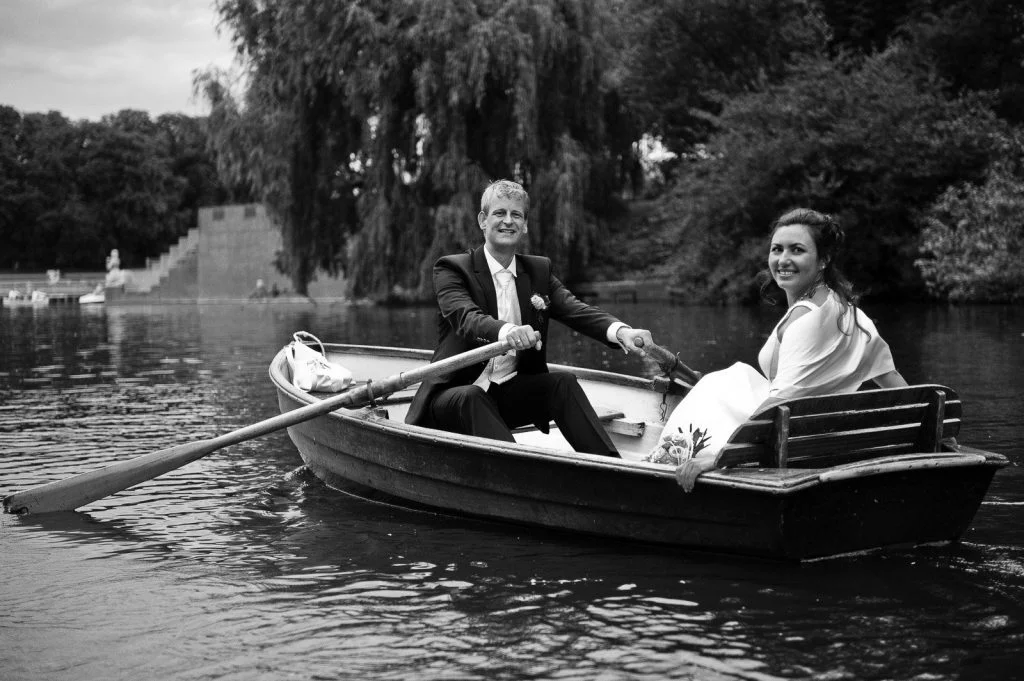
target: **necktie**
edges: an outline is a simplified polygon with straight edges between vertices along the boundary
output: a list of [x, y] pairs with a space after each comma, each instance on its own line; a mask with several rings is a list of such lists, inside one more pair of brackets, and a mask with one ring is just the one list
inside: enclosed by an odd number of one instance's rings
[[[521, 324], [518, 304], [516, 298], [516, 289], [512, 273], [505, 268], [495, 273], [497, 281], [496, 291], [498, 307], [498, 317], [503, 321], [509, 322], [517, 326]], [[515, 351], [511, 351], [493, 359], [488, 372], [485, 372], [490, 382], [500, 384], [512, 377], [516, 373], [517, 357]]]
[[518, 325], [520, 324], [518, 307], [515, 303], [516, 290], [512, 273], [508, 269], [503, 269], [494, 274], [498, 281], [497, 297], [498, 301], [498, 311], [499, 319]]

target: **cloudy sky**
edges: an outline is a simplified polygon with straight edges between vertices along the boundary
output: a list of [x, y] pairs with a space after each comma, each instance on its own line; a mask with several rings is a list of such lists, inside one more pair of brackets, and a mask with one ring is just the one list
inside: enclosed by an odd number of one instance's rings
[[167, 112], [181, 112], [190, 115], [206, 114], [205, 107], [192, 96], [192, 72], [209, 66], [230, 67], [233, 55], [228, 36], [217, 36], [217, 18], [210, 0], [0, 0], [0, 104], [11, 106], [25, 113], [57, 110], [72, 120], [93, 119], [128, 108], [146, 110], [154, 117]]

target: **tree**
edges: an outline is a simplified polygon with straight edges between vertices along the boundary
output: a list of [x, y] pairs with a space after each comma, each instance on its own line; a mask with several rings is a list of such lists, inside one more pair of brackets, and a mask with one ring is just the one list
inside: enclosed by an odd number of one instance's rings
[[15, 247], [21, 235], [18, 227], [22, 220], [25, 199], [22, 195], [24, 184], [24, 174], [21, 161], [21, 145], [20, 141], [22, 120], [21, 114], [10, 106], [0, 106], [0, 243], [4, 243], [5, 247], [0, 254], [0, 267], [9, 268], [19, 263], [19, 249]]
[[104, 231], [100, 253], [94, 254], [97, 263], [112, 247], [119, 250], [124, 264], [140, 262], [144, 257], [158, 255], [166, 246], [189, 229], [175, 219], [186, 182], [171, 172], [168, 145], [159, 133], [159, 129], [145, 112], [126, 110], [103, 118], [99, 124], [85, 123], [78, 177], [78, 184], [83, 200], [93, 206], [93, 215]]
[[361, 181], [352, 166], [363, 168], [360, 151], [365, 122], [372, 113], [363, 106], [358, 61], [362, 50], [371, 47], [377, 21], [374, 14], [351, 2], [346, 6], [309, 0], [256, 3], [249, 0], [228, 0], [215, 3], [225, 25], [232, 32], [240, 56], [245, 58], [247, 86], [240, 102], [231, 89], [228, 74], [210, 70], [197, 76], [195, 87], [212, 105], [209, 121], [210, 141], [222, 177], [232, 186], [246, 187], [254, 197], [266, 204], [282, 230], [284, 247], [278, 258], [278, 267], [289, 276], [296, 291], [305, 294], [318, 266], [332, 274], [340, 269], [346, 233], [356, 227], [355, 206]]
[[145, 257], [157, 255], [194, 225], [198, 206], [222, 202], [225, 193], [206, 151], [202, 120], [174, 115], [152, 121], [146, 112], [127, 110], [106, 116], [99, 122], [71, 122], [58, 112], [21, 114], [10, 107], [0, 107], [0, 235], [6, 248], [0, 250], [0, 267], [41, 270], [54, 267], [100, 269], [111, 248], [119, 248], [124, 266], [138, 266]]
[[885, 50], [894, 34], [915, 16], [932, 11], [939, 5], [950, 4], [950, 0], [886, 0], [882, 2], [865, 2], [861, 0], [818, 0], [822, 16], [831, 28], [830, 48], [833, 54], [850, 53], [869, 55]]
[[430, 295], [430, 268], [437, 255], [480, 242], [475, 219], [479, 196], [488, 179], [519, 178], [531, 192], [531, 245], [543, 247], [571, 276], [578, 275], [600, 231], [599, 217], [617, 209], [614, 193], [624, 183], [631, 141], [636, 137], [614, 94], [618, 85], [610, 71], [613, 55], [606, 33], [615, 26], [610, 0], [419, 0], [314, 2], [310, 0], [224, 0], [216, 5], [247, 65], [247, 90], [237, 99], [220, 73], [205, 73], [196, 83], [212, 104], [211, 131], [221, 170], [233, 181], [244, 179], [279, 218], [285, 240], [284, 264], [297, 291], [303, 291], [317, 266], [332, 272], [343, 266], [357, 294], [395, 295], [421, 298]]
[[931, 296], [958, 302], [1024, 302], [1024, 143], [1024, 135], [1018, 134], [1016, 139], [1006, 138], [1007, 161], [994, 164], [981, 184], [959, 183], [948, 188], [921, 216], [921, 258], [915, 262]]
[[174, 213], [174, 231], [180, 235], [198, 223], [198, 211], [199, 207], [223, 204], [227, 202], [246, 202], [250, 200], [248, 193], [241, 191], [231, 191], [220, 182], [215, 161], [206, 149], [207, 143], [206, 119], [186, 116], [179, 114], [163, 114], [156, 119], [154, 133], [166, 150], [170, 172], [185, 183]]
[[953, 94], [972, 91], [988, 91], [994, 94], [994, 109], [998, 115], [1015, 124], [1024, 123], [1024, 10], [1018, 0], [960, 0], [956, 2], [933, 2], [939, 7], [903, 27], [901, 32], [926, 65], [936, 70], [949, 84]]
[[851, 241], [847, 269], [856, 283], [874, 293], [915, 293], [922, 286], [913, 262], [917, 255], [916, 211], [929, 204], [953, 182], [980, 180], [997, 152], [996, 143], [999, 125], [985, 101], [976, 97], [948, 100], [940, 83], [908, 67], [898, 46], [865, 60], [834, 61], [823, 57], [803, 62], [791, 78], [762, 92], [736, 98], [728, 103], [719, 120], [721, 131], [710, 143], [711, 157], [686, 169], [664, 209], [681, 223], [680, 249], [676, 267], [679, 283], [693, 300], [744, 300], [752, 297], [754, 275], [764, 262], [764, 232], [773, 217], [792, 206], [804, 205], [841, 215]]
[[830, 29], [815, 3], [799, 0], [673, 0], [657, 3], [635, 0], [626, 4], [632, 20], [625, 24], [624, 52], [627, 66], [626, 92], [647, 133], [660, 137], [668, 148], [679, 153], [689, 152], [694, 145], [705, 142], [715, 129], [715, 118], [729, 98], [759, 90], [786, 77], [797, 57], [822, 53], [830, 36]]
[[62, 218], [63, 205], [77, 197], [75, 157], [80, 141], [72, 124], [58, 112], [25, 114], [21, 116], [8, 112], [4, 117], [6, 142], [4, 148], [6, 158], [4, 164], [5, 183], [4, 212], [10, 221], [4, 230], [5, 244], [0, 265], [25, 269], [42, 269], [55, 266], [57, 253], [54, 248], [59, 241], [64, 222]]

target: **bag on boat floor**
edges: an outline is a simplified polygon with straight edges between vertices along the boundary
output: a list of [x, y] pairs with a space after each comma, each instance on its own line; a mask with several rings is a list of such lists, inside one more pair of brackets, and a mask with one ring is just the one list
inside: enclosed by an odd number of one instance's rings
[[[314, 335], [304, 331], [298, 331], [293, 334], [293, 342], [288, 345], [287, 358], [292, 374], [292, 381], [295, 386], [305, 391], [340, 392], [353, 383], [353, 376], [348, 369], [328, 361], [322, 342]], [[308, 338], [320, 346], [320, 353], [315, 350], [302, 341], [302, 338]]]

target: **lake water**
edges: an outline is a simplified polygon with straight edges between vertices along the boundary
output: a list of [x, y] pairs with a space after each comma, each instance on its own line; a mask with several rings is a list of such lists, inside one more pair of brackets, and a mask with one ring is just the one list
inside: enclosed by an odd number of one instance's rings
[[[1006, 454], [1016, 464], [999, 472], [963, 543], [952, 547], [897, 551], [793, 565], [656, 549], [423, 513], [353, 498], [326, 487], [307, 472], [286, 434], [276, 434], [232, 447], [74, 513], [20, 517], [0, 514], [0, 679], [7, 681], [67, 680], [494, 679], [1024, 679], [1024, 379], [1024, 307], [878, 307], [869, 309], [894, 351], [898, 366], [910, 382], [939, 382], [958, 388], [966, 406], [961, 442]], [[70, 307], [0, 310], [0, 494], [6, 494], [160, 448], [213, 436], [270, 417], [277, 408], [266, 365], [296, 330], [305, 329], [331, 341], [431, 347], [435, 328], [432, 310], [333, 306], [293, 307], [252, 304], [134, 308]], [[637, 326], [645, 326], [694, 368], [708, 371], [740, 359], [752, 363], [779, 310], [616, 304], [607, 308]], [[563, 331], [551, 339], [551, 360], [637, 374], [643, 369], [636, 361]]]

